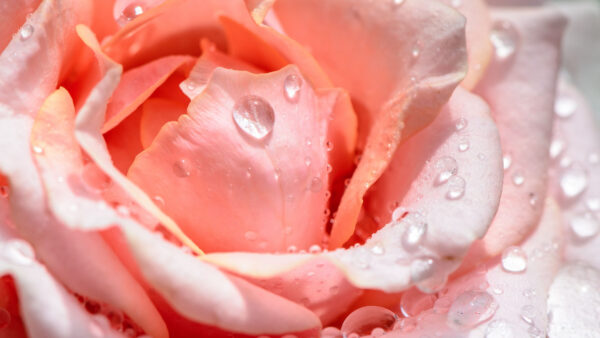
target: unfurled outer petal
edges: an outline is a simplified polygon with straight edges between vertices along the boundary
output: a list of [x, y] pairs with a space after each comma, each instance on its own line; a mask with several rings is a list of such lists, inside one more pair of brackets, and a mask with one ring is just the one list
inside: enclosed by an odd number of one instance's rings
[[[400, 199], [408, 214], [402, 219], [398, 218], [374, 234], [363, 246], [320, 254], [339, 267], [353, 285], [362, 288], [376, 289], [391, 292], [400, 291], [421, 280], [411, 272], [411, 266], [423, 259], [432, 258], [435, 262], [428, 271], [429, 276], [442, 279], [457, 267], [473, 240], [483, 236], [495, 213], [500, 196], [502, 175], [500, 143], [496, 128], [483, 101], [461, 89], [457, 90], [447, 107], [430, 126], [399, 147], [393, 162], [398, 164], [398, 168], [384, 175], [381, 187], [374, 191], [382, 194], [376, 202], [373, 198], [373, 212], [389, 213], [387, 206], [396, 198]], [[265, 255], [237, 253], [207, 254], [204, 259], [241, 274], [257, 277], [274, 276], [286, 270], [300, 265], [311, 259], [311, 255]], [[453, 179], [445, 184], [436, 184], [437, 176], [442, 174], [435, 164], [437, 160], [451, 157], [457, 167]], [[402, 239], [409, 227], [419, 226], [426, 225], [426, 234], [414, 248], [405, 246]], [[461, 118], [467, 120], [470, 126], [459, 134], [455, 130], [455, 122]], [[465, 136], [470, 145], [468, 151], [461, 152], [459, 147]]]
[[364, 150], [362, 158], [339, 205], [329, 244], [331, 248], [339, 247], [352, 235], [361, 207], [363, 196], [368, 189], [383, 173], [399, 143], [430, 123], [466, 73], [466, 51], [464, 31], [465, 20], [459, 13], [444, 5], [431, 1], [408, 1], [397, 4], [391, 1], [366, 2], [362, 1], [320, 0], [298, 2], [283, 0], [275, 3], [274, 9], [285, 32], [298, 41], [310, 47], [313, 54], [332, 79], [334, 84], [347, 89], [351, 96], [358, 115], [358, 148]]
[[[328, 175], [326, 135], [328, 119], [333, 109], [337, 92], [317, 94], [295, 67], [290, 66], [276, 72], [260, 75], [218, 68], [214, 71], [207, 87], [188, 107], [188, 114], [164, 126], [150, 147], [140, 154], [130, 168], [128, 176], [151, 196], [159, 196], [164, 202], [164, 210], [176, 220], [202, 249], [208, 251], [284, 251], [291, 245], [305, 249], [314, 244], [320, 244], [324, 233]], [[255, 113], [266, 133], [258, 135], [251, 121], [241, 121], [249, 100], [261, 100]], [[287, 98], [286, 81], [294, 81], [293, 98]]]
[[505, 174], [501, 202], [498, 212], [487, 234], [482, 240], [475, 243], [466, 261], [464, 268], [472, 267], [487, 257], [495, 256], [508, 246], [517, 243], [530, 233], [538, 222], [542, 212], [542, 201], [546, 194], [549, 163], [548, 149], [552, 132], [553, 110], [557, 76], [560, 60], [560, 41], [565, 22], [564, 18], [555, 10], [540, 8], [542, 9], [511, 9], [494, 11], [493, 16], [503, 35], [502, 39], [508, 39], [515, 49], [511, 52], [507, 50], [510, 46], [497, 46], [495, 58], [490, 65], [486, 74], [475, 90], [489, 104], [500, 133], [504, 158]]

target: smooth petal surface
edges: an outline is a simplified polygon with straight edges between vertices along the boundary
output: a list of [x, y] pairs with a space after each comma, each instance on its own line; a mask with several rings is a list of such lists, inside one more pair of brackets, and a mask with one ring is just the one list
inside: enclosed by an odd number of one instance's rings
[[[426, 1], [410, 1], [397, 4], [391, 1], [372, 3], [357, 1], [304, 1], [300, 3], [283, 0], [275, 3], [274, 10], [285, 32], [298, 41], [310, 47], [313, 54], [336, 85], [346, 88], [351, 96], [358, 115], [358, 148], [365, 151], [340, 204], [330, 238], [330, 248], [340, 247], [352, 235], [360, 210], [363, 196], [371, 185], [381, 176], [400, 141], [410, 136], [430, 123], [450, 96], [452, 91], [466, 73], [466, 52], [464, 32], [464, 18], [457, 12], [436, 2]], [[423, 25], [430, 28], [423, 31]]]
[[17, 0], [8, 2], [10, 1], [3, 2], [1, 6], [0, 23], [0, 54], [11, 40], [14, 34], [18, 32], [19, 28], [22, 27], [26, 20], [26, 16], [34, 11], [41, 1], [41, 0], [34, 1]]
[[541, 202], [546, 194], [549, 163], [548, 149], [552, 132], [552, 123], [556, 81], [560, 59], [560, 40], [565, 22], [563, 17], [554, 10], [546, 9], [496, 10], [493, 16], [495, 21], [505, 24], [509, 33], [514, 30], [515, 34], [512, 38], [516, 48], [513, 54], [501, 59], [496, 55], [485, 76], [475, 90], [489, 104], [500, 133], [506, 170], [505, 171], [501, 203], [497, 214], [486, 236], [474, 244], [463, 268], [468, 269], [485, 259], [499, 254], [505, 247], [520, 242], [538, 224], [542, 211]]
[[[600, 268], [600, 257], [596, 254], [600, 243], [600, 236], [597, 236], [600, 230], [600, 138], [599, 129], [590, 106], [581, 94], [563, 77], [559, 83], [556, 105], [557, 113], [554, 123], [555, 132], [550, 150], [553, 156], [552, 167], [550, 173], [550, 192], [559, 203], [563, 211], [565, 236], [569, 239], [565, 254], [565, 259], [572, 262], [581, 261], [596, 268]], [[569, 109], [571, 115], [564, 117], [565, 106]]]
[[[324, 231], [327, 185], [328, 180], [326, 143], [322, 136], [326, 134], [328, 118], [335, 103], [335, 95], [316, 95], [295, 67], [288, 67], [277, 72], [261, 75], [222, 69], [215, 70], [207, 88], [189, 105], [188, 114], [163, 127], [151, 146], [138, 156], [128, 172], [128, 176], [151, 196], [158, 196], [165, 201], [163, 209], [177, 221], [191, 238], [205, 251], [284, 251], [291, 245], [305, 249], [314, 244], [320, 244]], [[259, 97], [272, 111], [274, 121], [265, 126], [270, 131], [262, 138], [257, 138], [241, 124], [236, 125], [234, 112], [249, 96]], [[283, 84], [291, 76], [301, 82], [297, 101], [287, 99]], [[256, 114], [268, 113], [259, 109]], [[188, 210], [197, 210], [192, 215]]]
[[[148, 148], [151, 144], [160, 130], [166, 123], [177, 120], [179, 116], [187, 112], [187, 104], [173, 100], [158, 98], [149, 98], [142, 106], [142, 110], [139, 128], [140, 138], [143, 149]], [[133, 163], [134, 158], [131, 158], [131, 162], [129, 164]], [[129, 165], [125, 166], [122, 166], [128, 169]], [[135, 155], [141, 151], [141, 148]]]
[[569, 337], [593, 338], [600, 330], [600, 326], [597, 320], [600, 301], [600, 272], [596, 269], [581, 263], [571, 263], [562, 268], [552, 283], [547, 302], [549, 318], [549, 324], [548, 337], [552, 338]]
[[[383, 337], [421, 337], [429, 335], [437, 335], [452, 337], [515, 337], [546, 336], [548, 321], [546, 313], [546, 301], [551, 284], [561, 265], [561, 255], [564, 242], [561, 238], [562, 232], [560, 221], [560, 211], [554, 201], [550, 199], [545, 202], [544, 213], [539, 225], [532, 235], [526, 239], [520, 248], [527, 254], [527, 269], [520, 273], [510, 273], [503, 268], [499, 257], [487, 263], [478, 269], [450, 283], [437, 300], [431, 309], [425, 311], [414, 318], [402, 319], [396, 329]], [[473, 299], [460, 307], [459, 298]], [[485, 295], [485, 298], [470, 298], [469, 293], [474, 294]], [[403, 327], [410, 327], [410, 323], [416, 324], [415, 330], [402, 330]], [[492, 303], [486, 304], [485, 299], [490, 299]], [[480, 321], [476, 318], [485, 318]]]
[[[424, 257], [432, 257], [436, 262], [436, 267], [432, 274], [442, 279], [457, 267], [470, 244], [477, 238], [483, 236], [494, 215], [500, 196], [502, 175], [500, 146], [498, 134], [487, 107], [481, 100], [461, 89], [457, 89], [447, 108], [430, 126], [399, 147], [394, 163], [401, 169], [411, 170], [400, 175], [395, 171], [389, 171], [382, 179], [381, 187], [374, 191], [382, 194], [379, 200], [372, 199], [374, 211], [389, 213], [387, 207], [396, 196], [402, 200], [402, 205], [407, 212], [422, 215], [427, 227], [427, 233], [422, 246], [413, 251], [403, 247], [402, 240], [403, 234], [411, 224], [412, 216], [392, 221], [372, 236], [363, 246], [320, 254], [330, 260], [342, 270], [353, 285], [362, 288], [383, 290], [387, 292], [400, 291], [417, 282], [411, 279], [411, 263]], [[310, 259], [310, 255], [266, 255], [234, 253], [230, 254], [210, 254], [202, 258], [241, 274], [257, 277], [268, 277], [302, 264]], [[465, 185], [458, 199], [446, 198], [451, 185], [436, 185], [435, 180], [439, 173], [434, 164], [437, 159], [453, 155], [459, 167], [457, 175], [464, 179]], [[459, 117], [469, 121], [469, 126], [462, 136], [468, 136], [470, 147], [468, 151], [460, 152], [458, 147], [462, 137], [456, 134], [454, 124]], [[471, 208], [476, 203], [479, 208]]]
[[140, 106], [145, 100], [149, 98], [156, 89], [165, 82], [170, 75], [181, 68], [190, 68], [194, 58], [190, 56], [181, 56], [175, 55], [158, 59], [139, 67], [130, 70], [124, 73], [107, 107], [106, 117], [106, 121], [102, 128], [102, 133], [105, 133], [116, 126]]

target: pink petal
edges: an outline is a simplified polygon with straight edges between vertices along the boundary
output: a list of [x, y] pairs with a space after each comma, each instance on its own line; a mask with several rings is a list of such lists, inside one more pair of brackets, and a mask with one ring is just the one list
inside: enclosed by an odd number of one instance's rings
[[142, 66], [129, 70], [123, 74], [122, 78], [112, 97], [107, 107], [106, 120], [101, 132], [105, 133], [116, 126], [140, 106], [145, 100], [149, 98], [156, 89], [166, 81], [169, 76], [179, 69], [189, 67], [195, 58], [188, 56], [179, 56], [175, 55], [161, 58], [148, 63]]
[[[284, 251], [291, 245], [305, 249], [314, 244], [320, 244], [324, 235], [325, 211], [327, 204], [327, 154], [325, 142], [321, 136], [326, 134], [328, 118], [336, 99], [335, 93], [317, 96], [295, 68], [289, 67], [277, 72], [261, 75], [221, 69], [215, 70], [205, 91], [193, 101], [186, 114], [177, 121], [163, 127], [151, 146], [138, 156], [130, 168], [128, 176], [151, 196], [160, 196], [165, 202], [164, 210], [176, 220], [190, 237], [205, 251]], [[274, 110], [274, 121], [271, 132], [262, 139], [254, 138], [234, 122], [233, 111], [235, 105], [244, 100], [248, 95], [254, 95], [263, 99]], [[285, 98], [284, 82], [291, 77], [299, 82], [298, 101], [289, 100]]]
[[14, 34], [18, 32], [19, 28], [22, 27], [26, 20], [26, 16], [32, 12], [39, 4], [42, 0], [37, 0], [30, 3], [24, 3], [20, 1], [14, 1], [3, 3], [2, 12], [0, 15], [0, 54], [11, 40]]
[[[564, 257], [569, 261], [582, 261], [596, 268], [600, 268], [600, 258], [597, 253], [600, 240], [598, 234], [600, 230], [600, 173], [599, 168], [600, 144], [599, 129], [591, 108], [583, 97], [566, 79], [562, 78], [559, 83], [556, 103], [557, 115], [554, 121], [555, 134], [551, 151], [556, 155], [553, 159], [550, 174], [550, 193], [559, 203], [563, 211], [565, 233], [569, 240]], [[572, 115], [565, 117], [565, 111]]]
[[[403, 320], [395, 331], [391, 332], [383, 337], [421, 337], [425, 335], [438, 334], [445, 336], [478, 337], [499, 335], [503, 337], [527, 337], [535, 334], [544, 336], [547, 329], [546, 301], [552, 280], [562, 264], [561, 255], [563, 243], [559, 209], [553, 200], [548, 199], [545, 204], [543, 216], [537, 229], [526, 239], [521, 248], [527, 255], [526, 271], [519, 273], [511, 273], [503, 269], [499, 257], [489, 262], [483, 267], [464, 276], [449, 284], [432, 309], [428, 310], [413, 318]], [[466, 297], [469, 293], [476, 292], [493, 298], [493, 304], [488, 307], [477, 307], [477, 301], [461, 308], [451, 306], [459, 296]], [[418, 326], [410, 332], [402, 332], [401, 328], [411, 321]], [[479, 321], [468, 320], [474, 318], [482, 313], [490, 313]]]
[[[187, 112], [187, 105], [177, 101], [159, 98], [151, 98], [142, 104], [142, 113], [139, 128], [141, 143], [144, 149], [148, 148], [158, 134], [163, 125], [169, 122], [177, 120], [179, 116]], [[141, 148], [139, 151], [135, 152], [126, 168], [129, 169], [130, 164], [133, 163], [134, 157], [143, 150]]]
[[560, 56], [560, 39], [565, 23], [564, 19], [555, 11], [550, 9], [524, 10], [511, 9], [494, 11], [494, 18], [498, 24], [506, 25], [505, 34], [511, 35], [514, 28], [514, 41], [516, 48], [513, 54], [501, 59], [496, 56], [476, 90], [490, 105], [495, 120], [499, 128], [506, 165], [502, 196], [499, 210], [486, 236], [474, 245], [463, 268], [468, 269], [485, 259], [497, 255], [506, 247], [519, 242], [532, 231], [538, 222], [542, 212], [541, 202], [546, 194], [549, 162], [547, 151], [550, 143], [556, 82]]
[[[374, 234], [363, 246], [320, 254], [339, 267], [355, 287], [393, 292], [400, 291], [415, 283], [411, 278], [411, 263], [424, 257], [432, 257], [437, 265], [431, 273], [441, 280], [457, 267], [473, 240], [483, 236], [496, 210], [500, 195], [502, 174], [500, 145], [496, 128], [483, 101], [461, 89], [457, 89], [446, 109], [430, 126], [399, 147], [389, 171], [380, 179], [380, 185], [367, 205], [374, 212], [389, 213], [386, 206], [396, 198], [402, 201], [402, 206], [415, 215], [420, 213], [427, 224], [427, 232], [421, 247], [411, 251], [402, 245], [403, 232], [411, 223], [410, 218], [391, 222]], [[309, 255], [269, 255], [237, 253], [207, 254], [202, 258], [239, 274], [257, 277], [271, 277], [298, 266], [311, 259]], [[453, 156], [458, 165], [458, 175], [464, 179], [466, 184], [459, 199], [447, 199], [448, 185], [434, 185], [438, 172], [434, 165], [435, 160], [446, 156]], [[454, 123], [460, 118], [466, 119], [470, 125], [465, 131], [469, 134], [470, 149], [464, 153], [457, 150], [462, 136], [455, 133]], [[408, 170], [399, 176], [396, 172], [401, 163]], [[472, 208], [473, 203], [477, 203], [479, 208]], [[400, 191], [405, 195], [397, 195]]]
[[[392, 154], [401, 140], [405, 139], [431, 122], [466, 72], [466, 54], [464, 36], [464, 18], [451, 9], [434, 2], [411, 1], [395, 4], [390, 1], [371, 3], [360, 1], [343, 1], [337, 0], [296, 2], [283, 0], [275, 3], [274, 10], [284, 30], [293, 38], [310, 47], [312, 53], [330, 76], [335, 84], [348, 90], [357, 109], [359, 123], [358, 148], [364, 150], [361, 161], [342, 199], [333, 228], [330, 247], [339, 247], [352, 235], [364, 194], [384, 171]], [[431, 28], [423, 31], [423, 25]], [[443, 53], [440, 48], [448, 48]]]

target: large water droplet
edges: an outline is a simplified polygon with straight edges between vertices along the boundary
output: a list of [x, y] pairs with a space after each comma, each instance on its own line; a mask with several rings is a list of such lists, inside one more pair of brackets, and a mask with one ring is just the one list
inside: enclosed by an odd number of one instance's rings
[[574, 215], [569, 222], [572, 233], [579, 240], [586, 240], [595, 237], [598, 233], [600, 229], [600, 224], [594, 215], [590, 212], [585, 212], [585, 213]]
[[587, 188], [588, 184], [588, 172], [579, 162], [575, 162], [568, 168], [563, 172], [560, 178], [560, 186], [564, 197], [569, 198], [573, 198], [579, 195]]
[[475, 327], [478, 324], [492, 317], [497, 310], [498, 306], [493, 297], [488, 293], [484, 291], [466, 291], [458, 296], [451, 305], [447, 315], [447, 321], [450, 326], [462, 329]]
[[271, 105], [264, 99], [255, 95], [247, 95], [238, 99], [233, 109], [233, 118], [238, 127], [245, 133], [253, 138], [258, 140], [262, 139], [272, 131], [274, 125], [275, 119], [274, 111]]
[[177, 177], [184, 178], [190, 176], [191, 172], [191, 165], [188, 160], [184, 159], [180, 159], [174, 163], [172, 168], [174, 173]]
[[412, 251], [416, 250], [423, 241], [425, 237], [427, 230], [427, 223], [424, 215], [418, 212], [414, 212], [408, 214], [403, 220], [406, 226], [401, 238], [404, 249], [408, 251]]
[[345, 318], [340, 330], [347, 335], [351, 333], [355, 333], [359, 335], [367, 335], [371, 333], [373, 329], [378, 328], [388, 330], [392, 328], [396, 321], [396, 315], [388, 309], [378, 306], [365, 306], [355, 310]]
[[551, 159], [556, 159], [562, 154], [566, 147], [566, 143], [563, 140], [559, 139], [553, 139], [551, 143], [549, 149], [549, 154]]
[[502, 268], [506, 271], [516, 273], [525, 271], [527, 267], [527, 257], [524, 251], [520, 247], [514, 246], [510, 246], [503, 251], [501, 260]]
[[458, 165], [456, 161], [453, 157], [445, 156], [440, 158], [435, 162], [434, 167], [437, 173], [437, 176], [434, 184], [439, 185], [449, 181], [447, 180], [458, 172]]
[[511, 23], [507, 21], [498, 21], [493, 24], [492, 29], [490, 35], [490, 40], [495, 49], [495, 54], [498, 59], [503, 60], [511, 57], [514, 53], [517, 47], [518, 40], [518, 36], [517, 32]]
[[508, 322], [501, 320], [495, 320], [490, 322], [486, 328], [485, 334], [485, 338], [512, 338], [516, 337], [513, 330]]
[[15, 264], [22, 265], [30, 265], [34, 262], [35, 258], [35, 254], [33, 249], [30, 244], [25, 241], [18, 239], [14, 239], [5, 243], [3, 251], [6, 258], [10, 261]]
[[27, 40], [28, 38], [32, 36], [34, 32], [34, 28], [32, 25], [28, 24], [24, 24], [19, 31], [20, 39], [23, 41]]
[[437, 296], [430, 294], [425, 294], [414, 289], [410, 289], [402, 294], [402, 297], [400, 303], [400, 308], [401, 312], [405, 317], [409, 317], [416, 316], [425, 310], [432, 308], [436, 302]]
[[446, 194], [446, 197], [451, 200], [454, 200], [459, 199], [464, 195], [465, 191], [466, 183], [464, 179], [462, 177], [458, 176], [452, 176], [448, 181], [448, 190]]
[[129, 22], [133, 20], [144, 13], [146, 9], [146, 7], [143, 3], [139, 2], [133, 2], [124, 8], [120, 15], [117, 19], [117, 23], [119, 26], [123, 26]]
[[571, 98], [567, 96], [562, 95], [558, 96], [555, 102], [555, 107], [554, 107], [556, 115], [561, 118], [565, 119], [571, 117], [577, 109], [577, 103]]
[[283, 86], [283, 90], [285, 98], [290, 102], [294, 103], [298, 101], [300, 96], [300, 92], [302, 84], [302, 80], [298, 76], [294, 74], [290, 74], [285, 78]]

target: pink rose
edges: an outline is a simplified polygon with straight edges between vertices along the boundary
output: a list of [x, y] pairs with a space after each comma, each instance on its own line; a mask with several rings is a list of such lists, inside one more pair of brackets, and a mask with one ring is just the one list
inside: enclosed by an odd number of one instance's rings
[[600, 141], [593, 112], [599, 113], [600, 6], [593, 1], [545, 5], [542, 1], [476, 0], [26, 0], [0, 4], [0, 277], [0, 337], [426, 337], [591, 337], [600, 331], [596, 313], [600, 296], [600, 213]]

